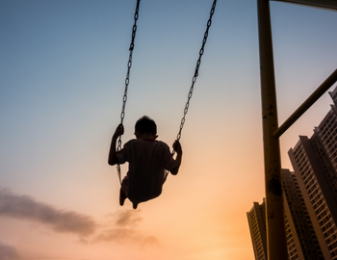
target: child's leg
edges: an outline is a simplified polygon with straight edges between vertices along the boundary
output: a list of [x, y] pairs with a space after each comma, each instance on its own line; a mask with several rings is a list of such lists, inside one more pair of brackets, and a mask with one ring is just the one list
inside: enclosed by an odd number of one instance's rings
[[[122, 182], [120, 190], [120, 194], [119, 201], [121, 206], [125, 205], [124, 204], [125, 199], [128, 197], [129, 189], [129, 177], [127, 176], [125, 176], [122, 181]], [[139, 201], [136, 201], [132, 200], [133, 208], [136, 209], [138, 205]]]
[[120, 193], [119, 202], [122, 207], [124, 204], [124, 202], [127, 197], [129, 186], [129, 180], [128, 176], [125, 176], [123, 179], [120, 190]]
[[122, 181], [121, 188], [126, 196], [127, 197], [129, 189], [129, 176], [125, 176]]

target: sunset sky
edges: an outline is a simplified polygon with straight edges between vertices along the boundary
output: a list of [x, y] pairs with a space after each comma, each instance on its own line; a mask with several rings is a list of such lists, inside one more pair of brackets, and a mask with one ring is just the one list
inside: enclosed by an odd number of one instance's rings
[[[112, 134], [119, 123], [136, 0], [59, 1], [55, 0], [0, 0], [0, 260], [210, 260], [254, 260], [246, 214], [257, 200], [260, 204], [264, 196], [264, 180], [257, 15], [256, 0], [218, 0], [217, 5], [182, 136], [183, 160], [178, 176], [169, 176], [160, 198], [140, 204], [136, 211], [128, 200], [122, 208], [118, 204], [119, 184], [115, 167], [108, 166], [107, 159]], [[213, 0], [141, 0], [126, 111], [124, 142], [134, 137], [134, 124], [142, 115], [148, 115], [157, 122], [159, 139], [171, 145], [176, 138]], [[337, 68], [337, 12], [321, 9], [271, 1], [275, 70], [280, 124]], [[327, 92], [296, 124], [281, 137], [282, 167], [292, 169], [286, 152], [296, 144], [299, 135], [312, 135], [313, 129], [330, 109], [331, 100]]]

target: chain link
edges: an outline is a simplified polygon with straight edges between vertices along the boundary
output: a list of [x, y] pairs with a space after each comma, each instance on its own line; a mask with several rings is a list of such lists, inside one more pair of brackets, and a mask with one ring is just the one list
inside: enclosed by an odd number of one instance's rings
[[[134, 24], [132, 30], [132, 37], [130, 46], [129, 51], [130, 51], [129, 58], [127, 65], [127, 72], [125, 82], [125, 88], [124, 92], [123, 99], [122, 111], [120, 116], [121, 120], [121, 124], [122, 126], [123, 122], [125, 115], [125, 108], [127, 99], [127, 95], [128, 87], [130, 79], [130, 71], [132, 64], [132, 56], [134, 48], [134, 44], [137, 28], [137, 22], [139, 14], [138, 15], [139, 11], [140, 0], [137, 0], [137, 4], [134, 16]], [[119, 136], [117, 148], [117, 152], [121, 150], [122, 143], [121, 136]]]
[[190, 100], [192, 96], [194, 88], [194, 85], [197, 79], [199, 73], [199, 69], [201, 62], [201, 58], [204, 52], [204, 48], [207, 40], [208, 34], [209, 29], [212, 23], [212, 18], [215, 11], [216, 4], [217, 0], [214, 0], [211, 11], [210, 12], [210, 17], [207, 23], [207, 28], [204, 34], [204, 37], [202, 42], [202, 46], [199, 52], [199, 57], [197, 61], [195, 70], [194, 75], [192, 79], [192, 84], [189, 91], [187, 102], [185, 106], [184, 113], [183, 117], [181, 121], [179, 132], [177, 135], [177, 140], [180, 140], [181, 136], [181, 133], [186, 119], [185, 118], [190, 104]]
[[[125, 82], [125, 88], [123, 98], [123, 102], [122, 109], [120, 117], [121, 119], [121, 123], [119, 124], [123, 125], [123, 121], [125, 116], [125, 108], [127, 99], [127, 95], [128, 87], [130, 79], [130, 71], [132, 64], [132, 56], [134, 48], [134, 44], [137, 28], [137, 22], [139, 14], [138, 15], [139, 11], [140, 0], [137, 0], [137, 4], [134, 16], [134, 24], [132, 28], [132, 36], [131, 43], [129, 49], [130, 53], [129, 55], [129, 59], [127, 65], [127, 72]], [[117, 151], [120, 151], [122, 146], [122, 140], [121, 136], [119, 136], [117, 146]], [[117, 164], [117, 170], [120, 183], [121, 183], [121, 171], [120, 166], [121, 165]]]

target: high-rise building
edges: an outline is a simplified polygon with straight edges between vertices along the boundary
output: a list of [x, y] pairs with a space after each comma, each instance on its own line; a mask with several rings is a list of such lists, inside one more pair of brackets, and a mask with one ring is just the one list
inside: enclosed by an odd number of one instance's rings
[[[305, 206], [303, 198], [300, 191], [296, 176], [288, 170], [283, 169], [282, 173], [284, 203], [285, 223], [285, 227], [289, 260], [324, 260], [324, 258], [315, 233], [307, 210]], [[247, 215], [255, 257], [256, 260], [267, 259], [266, 230], [265, 203], [263, 202], [260, 206], [256, 201]]]
[[331, 109], [321, 122], [318, 127], [315, 127], [313, 136], [310, 139], [305, 136], [300, 136], [298, 143], [288, 153], [295, 172], [304, 201], [307, 208], [316, 234], [325, 259], [330, 259], [337, 260], [337, 164], [337, 111], [336, 107], [337, 95], [337, 87], [330, 95], [334, 102]]
[[265, 207], [265, 203], [263, 200], [263, 202], [260, 206], [258, 202], [254, 202], [252, 209], [248, 212], [247, 213], [248, 222], [252, 241], [255, 258], [257, 260], [267, 260], [267, 253], [266, 230]]
[[284, 200], [285, 222], [285, 228], [289, 260], [306, 259], [324, 260], [324, 258], [317, 238], [301, 193], [296, 176], [287, 169], [282, 169], [283, 195]]
[[[310, 139], [305, 136], [300, 136], [298, 142], [295, 147], [290, 149], [288, 153], [294, 169], [294, 174], [287, 170], [282, 170], [282, 174], [285, 222], [289, 260], [304, 259], [328, 259], [337, 260], [337, 86], [335, 90], [329, 93], [333, 101], [330, 110], [318, 126], [314, 128], [314, 133]], [[254, 203], [253, 208], [247, 214], [253, 246], [256, 260], [267, 259], [267, 251], [266, 246], [264, 204]]]

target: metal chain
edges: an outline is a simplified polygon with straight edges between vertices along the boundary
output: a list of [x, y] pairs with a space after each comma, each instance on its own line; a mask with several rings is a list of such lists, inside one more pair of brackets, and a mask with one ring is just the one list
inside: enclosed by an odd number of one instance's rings
[[204, 48], [207, 40], [208, 34], [209, 29], [212, 23], [212, 18], [215, 11], [216, 4], [217, 0], [214, 0], [211, 11], [210, 12], [210, 17], [207, 23], [207, 28], [204, 34], [203, 43], [202, 41], [202, 46], [199, 52], [199, 57], [197, 61], [195, 70], [194, 75], [192, 79], [192, 83], [191, 87], [189, 91], [187, 102], [185, 106], [184, 113], [183, 117], [181, 121], [179, 133], [177, 135], [177, 140], [180, 140], [181, 136], [181, 134], [185, 121], [186, 114], [187, 114], [190, 102], [190, 100], [192, 96], [194, 88], [194, 85], [197, 79], [199, 73], [199, 69], [201, 62], [201, 58], [204, 52]]
[[[125, 88], [123, 98], [123, 102], [121, 114], [120, 116], [121, 120], [121, 124], [122, 126], [125, 115], [125, 109], [127, 98], [128, 84], [129, 86], [130, 71], [132, 64], [132, 56], [134, 48], [134, 44], [137, 28], [137, 22], [139, 14], [138, 15], [139, 11], [140, 0], [137, 0], [137, 4], [134, 16], [134, 24], [132, 30], [132, 36], [131, 43], [129, 49], [130, 53], [129, 55], [129, 59], [127, 65], [127, 72], [125, 82]], [[122, 146], [122, 141], [121, 136], [119, 136], [118, 141], [117, 147], [117, 151], [120, 151]], [[120, 183], [121, 181], [121, 173], [120, 166], [121, 165], [117, 164], [117, 170], [119, 177]]]
[[[132, 38], [129, 50], [130, 51], [129, 58], [127, 65], [128, 70], [127, 71], [125, 82], [125, 88], [124, 92], [123, 99], [122, 111], [120, 116], [121, 120], [121, 124], [122, 126], [125, 115], [125, 109], [127, 98], [128, 84], [129, 86], [130, 71], [132, 64], [132, 56], [134, 48], [134, 42], [136, 34], [137, 28], [137, 24], [139, 8], [140, 0], [137, 0], [137, 4], [136, 9], [134, 16], [134, 24], [132, 30]], [[121, 150], [121, 135], [118, 140], [118, 144], [117, 151]]]

